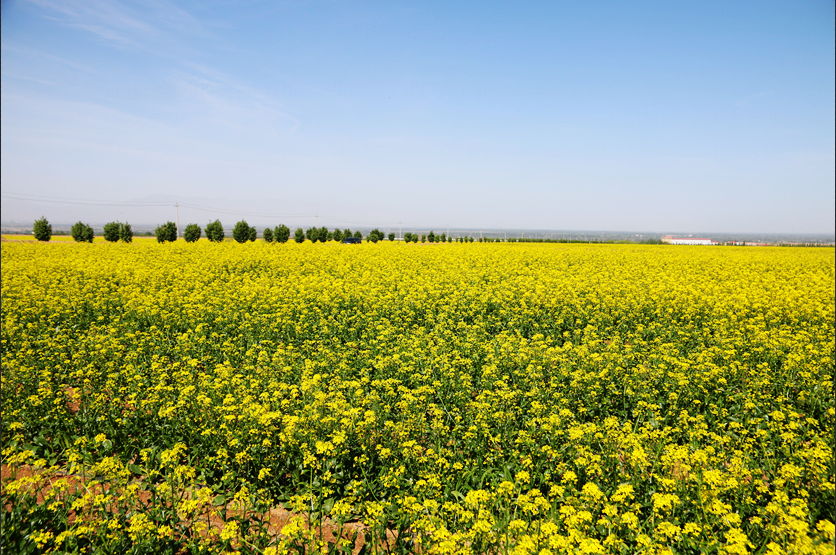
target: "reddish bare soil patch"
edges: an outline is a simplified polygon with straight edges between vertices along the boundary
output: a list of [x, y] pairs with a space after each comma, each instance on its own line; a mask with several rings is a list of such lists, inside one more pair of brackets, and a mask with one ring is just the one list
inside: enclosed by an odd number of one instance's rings
[[67, 404], [67, 408], [70, 413], [74, 415], [79, 411], [81, 400], [81, 395], [79, 391], [72, 387], [66, 385], [64, 392], [68, 399]]
[[[83, 490], [88, 490], [95, 495], [109, 491], [108, 484], [97, 483], [88, 488], [88, 481], [81, 476], [58, 472], [49, 474], [43, 469], [25, 465], [13, 469], [10, 465], [2, 464], [0, 479], [3, 491], [11, 479], [32, 478], [36, 481], [25, 488], [29, 491], [37, 490], [37, 503], [43, 503], [46, 495], [60, 481], [66, 481], [67, 487], [65, 491], [71, 494], [79, 493]], [[349, 521], [342, 526], [327, 517], [319, 524], [314, 525], [314, 533], [325, 542], [334, 543], [341, 538], [353, 543], [352, 554], [357, 555], [367, 543], [366, 535], [367, 527], [360, 521]], [[288, 510], [282, 507], [273, 507], [265, 514], [256, 513], [252, 515], [266, 524], [266, 532], [273, 537], [280, 536], [282, 531], [294, 517], [301, 517], [305, 528], [310, 529], [311, 525], [305, 516]], [[204, 536], [212, 532], [220, 533], [227, 523], [219, 516], [217, 508], [207, 505], [201, 509], [198, 519], [209, 524], [209, 529], [203, 532]], [[147, 507], [151, 504], [151, 492], [142, 488], [138, 493], [138, 502]], [[385, 543], [393, 545], [398, 535], [392, 530], [387, 530]], [[72, 525], [78, 516], [74, 510], [68, 517], [68, 523]], [[227, 515], [242, 516], [240, 511], [229, 509]], [[11, 506], [7, 501], [2, 507], [7, 511], [11, 511]], [[133, 483], [142, 483], [144, 476], [139, 476]], [[110, 491], [118, 495], [120, 491]]]

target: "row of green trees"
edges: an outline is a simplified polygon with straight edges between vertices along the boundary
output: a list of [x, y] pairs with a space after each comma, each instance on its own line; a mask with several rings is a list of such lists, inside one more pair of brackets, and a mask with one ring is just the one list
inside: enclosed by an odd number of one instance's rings
[[[453, 242], [452, 237], [447, 237], [446, 232], [439, 235], [435, 235], [433, 230], [428, 233], [430, 234], [424, 234], [420, 235], [420, 242], [438, 243]], [[404, 240], [407, 242], [412, 242], [417, 243], [419, 240], [419, 234], [408, 233], [404, 233]], [[463, 237], [457, 239], [457, 242], [473, 242], [472, 238]]]
[[[223, 226], [219, 220], [209, 223], [202, 231], [198, 224], [191, 223], [185, 227], [183, 235], [186, 242], [196, 242], [204, 233], [211, 242], [221, 242], [226, 238]], [[241, 243], [256, 240], [258, 233], [256, 228], [248, 224], [245, 220], [241, 220], [233, 227], [232, 237], [236, 242]], [[290, 236], [290, 229], [282, 223], [273, 229], [265, 228], [261, 236], [268, 242], [287, 242]], [[174, 242], [177, 238], [177, 225], [170, 221], [157, 227], [154, 232], [158, 242]]]
[[297, 229], [294, 235], [294, 240], [299, 243], [309, 240], [312, 242], [321, 242], [334, 241], [341, 242], [350, 237], [362, 239], [362, 233], [358, 231], [352, 233], [350, 229], [341, 230], [338, 228], [332, 231], [325, 227], [311, 227], [304, 231]]
[[[112, 222], [104, 225], [103, 234], [105, 240], [111, 242], [123, 241], [128, 243], [132, 242], [133, 236], [133, 231], [130, 223]], [[85, 242], [92, 243], [94, 235], [93, 228], [89, 225], [80, 221], [71, 226], [71, 235], [76, 242]], [[47, 221], [45, 217], [41, 217], [40, 219], [36, 220], [33, 227], [33, 231], [35, 238], [39, 241], [50, 241], [53, 231], [51, 224]]]
[[[304, 231], [297, 229], [294, 235], [294, 240], [299, 243], [309, 240], [313, 242], [320, 242], [333, 241], [342, 242], [349, 238], [362, 239], [363, 235], [359, 230], [352, 233], [350, 229], [341, 230], [338, 228], [331, 231], [326, 227], [312, 227]], [[387, 239], [387, 236], [375, 227], [366, 237], [367, 241], [374, 243]], [[396, 237], [394, 233], [389, 233], [388, 238], [390, 241], [394, 241]]]
[[[332, 231], [325, 227], [312, 227], [305, 230], [297, 228], [293, 236], [295, 242], [302, 243], [307, 240], [314, 242], [336, 241], [341, 242], [350, 237], [362, 239], [362, 232], [336, 229]], [[183, 235], [186, 242], [195, 242], [204, 234], [211, 242], [221, 242], [226, 238], [222, 223], [216, 219], [203, 229], [197, 224], [191, 223], [185, 227]], [[112, 242], [121, 241], [131, 243], [134, 234], [129, 223], [111, 222], [103, 227], [104, 240]], [[233, 228], [232, 237], [236, 242], [241, 243], [257, 240], [257, 229], [241, 219]], [[282, 224], [272, 229], [268, 227], [263, 230], [262, 237], [266, 242], [286, 243], [291, 237], [289, 226]], [[159, 243], [177, 241], [177, 225], [173, 222], [169, 221], [155, 228], [154, 235]], [[409, 233], [404, 234], [404, 241], [409, 242], [450, 242], [454, 240], [444, 234], [436, 235], [431, 231], [425, 235]], [[78, 242], [92, 242], [94, 234], [92, 227], [80, 221], [71, 227], [72, 238]], [[49, 241], [53, 233], [52, 226], [43, 216], [34, 223], [34, 235], [38, 241]], [[370, 242], [375, 243], [387, 239], [384, 233], [375, 227], [365, 238]], [[473, 237], [459, 237], [456, 242], [474, 242]], [[389, 232], [388, 240], [394, 242], [396, 235]]]

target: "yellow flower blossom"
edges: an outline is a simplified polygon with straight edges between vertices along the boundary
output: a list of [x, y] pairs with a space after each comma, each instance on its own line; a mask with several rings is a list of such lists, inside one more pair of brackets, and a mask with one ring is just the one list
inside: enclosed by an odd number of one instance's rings
[[[33, 550], [108, 550], [107, 546], [154, 541], [178, 552], [248, 549], [309, 554], [352, 549], [317, 529], [331, 524], [365, 537], [367, 550], [408, 549], [428, 554], [525, 553], [717, 552], [832, 553], [834, 526], [820, 506], [834, 491], [834, 267], [833, 248], [709, 248], [636, 245], [458, 242], [430, 246], [387, 241], [348, 248], [335, 242], [161, 244], [139, 240], [129, 245], [2, 242], [3, 420], [4, 501], [15, 510], [51, 511], [59, 537], [32, 531]], [[258, 521], [285, 509], [293, 512], [287, 526], [268, 537]]]

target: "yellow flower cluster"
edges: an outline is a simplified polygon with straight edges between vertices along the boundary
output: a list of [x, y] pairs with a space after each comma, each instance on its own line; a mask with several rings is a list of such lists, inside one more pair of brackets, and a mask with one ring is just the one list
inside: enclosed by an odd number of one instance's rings
[[[409, 550], [427, 553], [833, 553], [834, 537], [834, 249], [747, 249], [624, 245], [448, 244], [432, 248], [409, 244], [161, 244], [2, 244], [3, 464], [69, 468], [100, 480], [54, 510], [64, 524], [22, 533], [38, 502], [26, 477], [4, 484], [4, 498], [15, 495], [11, 532], [42, 550], [56, 549], [73, 537], [108, 547], [138, 545], [152, 537], [170, 550], [196, 542], [208, 549], [277, 553], [296, 548], [328, 549], [314, 523], [362, 521], [370, 550]], [[281, 503], [306, 516], [274, 533], [253, 515]], [[120, 510], [131, 502], [160, 511]], [[96, 516], [66, 520], [71, 510]]]

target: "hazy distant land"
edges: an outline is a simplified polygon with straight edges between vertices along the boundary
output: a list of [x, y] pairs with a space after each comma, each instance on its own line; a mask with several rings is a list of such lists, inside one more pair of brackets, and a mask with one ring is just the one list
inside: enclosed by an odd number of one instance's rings
[[[580, 230], [469, 228], [441, 228], [402, 226], [400, 230], [396, 227], [377, 226], [387, 235], [391, 232], [398, 233], [428, 234], [431, 230], [437, 234], [448, 233], [452, 238], [463, 237], [498, 239], [545, 239], [571, 241], [614, 242], [631, 242], [638, 243], [659, 241], [665, 234], [680, 237], [706, 237], [721, 243], [736, 241], [753, 243], [786, 244], [801, 243], [834, 244], [836, 237], [835, 233], [749, 233], [711, 232], [679, 233], [672, 231], [656, 232]], [[2, 221], [0, 225], [0, 231], [4, 234], [31, 234], [33, 222]], [[152, 234], [157, 224], [136, 224], [131, 222], [135, 235]], [[69, 234], [72, 223], [51, 223], [55, 234]], [[223, 221], [226, 234], [230, 237], [235, 223], [230, 217], [227, 221]], [[90, 224], [97, 235], [101, 235], [104, 222]], [[364, 234], [374, 228], [370, 226], [351, 226], [352, 231], [360, 230]], [[261, 237], [261, 232], [266, 226], [255, 225]], [[291, 230], [310, 227], [290, 225]], [[181, 222], [181, 232], [185, 226], [187, 222]], [[277, 222], [273, 225], [278, 225], [283, 222]]]

